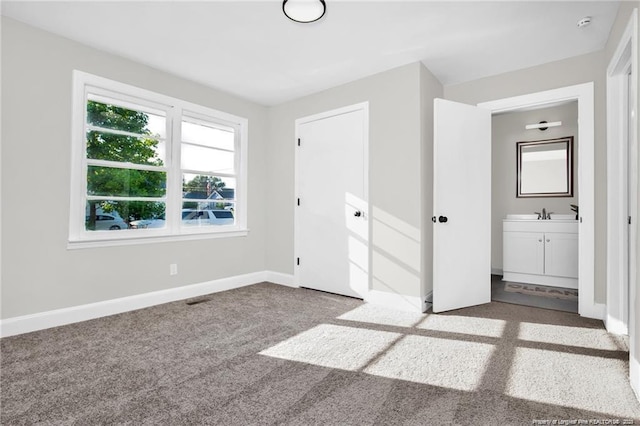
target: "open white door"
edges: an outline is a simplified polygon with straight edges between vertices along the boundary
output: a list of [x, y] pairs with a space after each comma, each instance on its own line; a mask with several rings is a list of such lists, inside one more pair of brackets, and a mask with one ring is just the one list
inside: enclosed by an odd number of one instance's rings
[[490, 302], [491, 298], [491, 111], [472, 106], [439, 99], [434, 99], [434, 205], [433, 312], [441, 312]]

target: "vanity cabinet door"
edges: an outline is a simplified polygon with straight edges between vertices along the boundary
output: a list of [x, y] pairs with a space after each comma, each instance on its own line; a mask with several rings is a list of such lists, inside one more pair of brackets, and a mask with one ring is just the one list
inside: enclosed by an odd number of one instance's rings
[[544, 267], [545, 263], [544, 258], [545, 253], [544, 240], [544, 233], [516, 232], [503, 232], [503, 271], [508, 272], [527, 274], [544, 274]]
[[578, 278], [578, 234], [574, 233], [545, 233], [545, 274], [553, 276], [574, 278]]

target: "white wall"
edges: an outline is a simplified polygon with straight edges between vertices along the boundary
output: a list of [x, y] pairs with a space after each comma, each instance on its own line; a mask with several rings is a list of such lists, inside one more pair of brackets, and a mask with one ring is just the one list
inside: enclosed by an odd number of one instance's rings
[[[2, 289], [1, 316], [7, 318], [182, 286], [265, 269], [265, 240], [266, 230], [264, 209], [266, 196], [266, 108], [227, 94], [85, 46], [6, 18], [2, 16], [2, 134]], [[249, 237], [74, 250], [67, 250], [69, 206], [71, 127], [71, 86], [73, 68], [248, 118], [249, 122], [249, 168], [248, 197], [250, 201], [248, 215]], [[169, 276], [169, 263], [179, 264], [179, 275]]]
[[[430, 212], [423, 213], [424, 191], [422, 160], [425, 155], [423, 143], [429, 145], [429, 126], [423, 120], [425, 116], [420, 106], [432, 102], [433, 97], [441, 95], [441, 86], [420, 63], [414, 63], [340, 86], [271, 108], [269, 112], [270, 130], [269, 134], [270, 146], [267, 162], [269, 166], [268, 187], [278, 189], [269, 194], [275, 208], [268, 208], [267, 269], [285, 273], [293, 273], [294, 161], [294, 121], [299, 118], [358, 103], [368, 101], [370, 112], [369, 179], [372, 228], [371, 236], [373, 289], [403, 295], [419, 297], [425, 292], [423, 256], [424, 219]], [[327, 173], [332, 168], [327, 163]]]
[[606, 132], [606, 101], [605, 92], [606, 82], [605, 78], [606, 62], [604, 50], [593, 53], [481, 79], [444, 88], [445, 99], [474, 104], [589, 82], [594, 82], [595, 132], [595, 263], [594, 267], [595, 285], [595, 303], [604, 303], [606, 298], [606, 148], [605, 140]]
[[[520, 111], [501, 114], [492, 116], [492, 270], [502, 270], [502, 221], [507, 214], [541, 212], [544, 206], [548, 212], [571, 214], [570, 204], [579, 204], [577, 175], [578, 167], [578, 137], [577, 120], [578, 116], [577, 101], [564, 105], [530, 111]], [[516, 198], [517, 172], [516, 143], [523, 141], [530, 141], [559, 138], [567, 136], [574, 136], [573, 151], [573, 185], [574, 197]], [[544, 131], [536, 130], [525, 130], [525, 125], [544, 121], [562, 121], [562, 126], [556, 127], [551, 127]]]

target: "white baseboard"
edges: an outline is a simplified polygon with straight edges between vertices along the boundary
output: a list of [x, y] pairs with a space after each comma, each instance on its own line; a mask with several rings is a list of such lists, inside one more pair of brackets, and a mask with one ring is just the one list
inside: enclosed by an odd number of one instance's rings
[[426, 311], [426, 304], [424, 299], [416, 296], [410, 296], [376, 290], [370, 290], [365, 297], [365, 301], [369, 303], [403, 311], [422, 313]]
[[0, 320], [0, 337], [6, 337], [59, 326], [89, 320], [166, 303], [233, 289], [266, 281], [287, 286], [293, 286], [293, 276], [268, 270], [252, 273], [169, 289], [82, 305]]
[[290, 287], [297, 288], [299, 287], [294, 284], [294, 276], [291, 274], [286, 274], [278, 272], [270, 271], [265, 271], [265, 280], [272, 283]]
[[640, 363], [635, 358], [630, 356], [629, 363], [629, 378], [631, 386], [637, 398], [640, 402]]

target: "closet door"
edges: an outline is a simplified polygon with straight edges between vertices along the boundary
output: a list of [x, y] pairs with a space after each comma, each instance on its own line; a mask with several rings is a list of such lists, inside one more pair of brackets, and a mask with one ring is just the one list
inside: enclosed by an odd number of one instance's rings
[[296, 183], [297, 191], [295, 240], [296, 252], [295, 281], [298, 286], [354, 297], [362, 298], [367, 294], [369, 285], [369, 221], [367, 182], [367, 146], [368, 104], [359, 104], [297, 120], [297, 130], [299, 144], [296, 148]]

